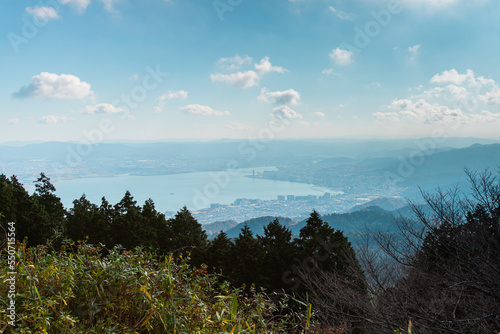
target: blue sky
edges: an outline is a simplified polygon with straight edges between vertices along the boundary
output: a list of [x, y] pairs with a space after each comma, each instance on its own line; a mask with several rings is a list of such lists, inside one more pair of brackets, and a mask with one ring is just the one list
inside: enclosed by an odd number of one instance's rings
[[500, 2], [491, 0], [217, 0], [47, 0], [35, 1], [3, 0], [0, 4], [0, 75], [0, 142], [26, 140], [74, 141], [248, 138], [255, 137], [298, 138], [326, 137], [387, 138], [442, 136], [474, 136], [500, 139], [500, 20]]

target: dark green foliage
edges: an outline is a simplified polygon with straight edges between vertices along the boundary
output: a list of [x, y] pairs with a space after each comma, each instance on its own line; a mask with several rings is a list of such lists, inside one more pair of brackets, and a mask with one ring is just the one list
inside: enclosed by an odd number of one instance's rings
[[16, 237], [21, 240], [28, 236], [28, 245], [34, 245], [45, 243], [50, 237], [56, 233], [62, 233], [64, 229], [66, 212], [59, 197], [54, 194], [55, 190], [54, 186], [50, 183], [50, 179], [42, 173], [35, 183], [36, 190], [31, 197], [14, 175], [8, 180], [3, 174], [0, 178], [0, 211], [4, 216], [2, 223], [2, 227], [7, 222], [11, 221], [16, 223]]
[[167, 234], [169, 237], [167, 241], [167, 248], [176, 253], [185, 253], [190, 252], [193, 264], [199, 265], [204, 261], [206, 248], [208, 244], [206, 235], [201, 226], [191, 214], [188, 209], [185, 207], [175, 215], [175, 218], [168, 220], [166, 226]]
[[130, 249], [138, 245], [141, 238], [142, 231], [140, 207], [136, 205], [137, 203], [133, 198], [133, 197], [128, 190], [122, 199], [114, 207], [114, 214], [112, 218], [111, 233], [112, 242], [110, 246], [121, 245], [126, 248]]
[[34, 218], [33, 202], [28, 193], [17, 179], [15, 175], [9, 179], [3, 173], [0, 177], [0, 220], [4, 228], [6, 227], [6, 223], [11, 221], [17, 223], [16, 230], [17, 238], [22, 240], [27, 236], [34, 231]]
[[367, 294], [367, 287], [365, 277], [357, 260], [355, 252], [350, 243], [341, 231], [337, 231], [324, 222], [316, 211], [312, 211], [306, 225], [301, 230], [297, 244], [301, 261], [299, 267], [300, 284], [296, 290], [303, 295], [308, 294], [311, 298], [312, 304], [323, 323], [340, 330], [342, 328], [354, 333], [363, 333], [360, 329], [361, 325], [354, 319], [363, 315], [363, 311], [355, 304], [365, 302]]
[[297, 244], [300, 258], [304, 259], [309, 258], [313, 259], [312, 264], [319, 269], [322, 270], [340, 273], [347, 273], [349, 267], [355, 257], [355, 253], [347, 239], [342, 232], [334, 229], [324, 222], [316, 211], [313, 211], [307, 221], [307, 224], [300, 231], [300, 235]]
[[67, 216], [67, 223], [66, 232], [69, 238], [76, 240], [84, 240], [87, 238], [90, 243], [98, 243], [109, 244], [110, 221], [108, 221], [108, 217], [101, 212], [98, 206], [88, 201], [84, 194], [80, 199], [73, 201], [73, 208], [70, 209]]
[[148, 199], [142, 207], [141, 212], [140, 238], [139, 243], [140, 245], [149, 246], [153, 248], [167, 250], [168, 248], [167, 242], [168, 238], [167, 222], [164, 215], [156, 210], [155, 205], [152, 199]]
[[50, 183], [50, 179], [43, 173], [41, 173], [35, 184], [36, 189], [32, 197], [35, 205], [41, 213], [41, 216], [45, 218], [41, 223], [42, 227], [49, 235], [44, 235], [45, 237], [50, 236], [51, 231], [52, 232], [58, 231], [63, 232], [64, 223], [66, 212], [60, 198], [55, 195], [55, 187]]
[[207, 250], [207, 259], [206, 263], [209, 269], [213, 271], [217, 272], [221, 271], [223, 275], [230, 273], [231, 268], [233, 243], [227, 236], [225, 232], [221, 231], [215, 238], [210, 241]]
[[291, 230], [281, 224], [277, 218], [265, 227], [264, 228], [264, 236], [258, 238], [263, 251], [263, 256], [261, 270], [262, 270], [263, 286], [264, 286], [272, 290], [280, 289], [284, 287], [282, 276], [287, 270], [291, 268], [297, 255], [296, 247], [293, 242]]
[[237, 286], [240, 286], [244, 284], [249, 285], [257, 283], [258, 284], [262, 279], [261, 275], [260, 277], [263, 253], [258, 240], [254, 237], [252, 232], [248, 226], [245, 226], [241, 231], [238, 237], [234, 241], [232, 261], [232, 267], [230, 276], [233, 278]]
[[200, 264], [205, 260], [207, 238], [199, 223], [193, 218], [188, 210], [184, 208], [178, 213], [174, 219], [166, 220], [164, 215], [156, 210], [154, 203], [151, 199], [147, 200], [142, 207], [138, 206], [131, 193], [127, 191], [122, 199], [117, 204], [112, 205], [103, 197], [100, 206], [90, 202], [85, 195], [73, 202], [73, 207], [66, 211], [63, 206], [59, 197], [55, 196], [55, 187], [50, 183], [50, 179], [43, 172], [36, 181], [35, 192], [31, 196], [15, 176], [8, 178], [4, 175], [0, 175], [0, 221], [5, 229], [7, 222], [16, 222], [16, 238], [21, 241], [27, 236], [29, 245], [36, 245], [43, 244], [56, 233], [69, 237], [74, 240], [86, 240], [95, 244], [101, 243], [111, 248], [119, 244], [129, 250], [139, 246], [152, 247], [164, 254], [174, 251], [180, 251], [191, 252], [193, 263]]

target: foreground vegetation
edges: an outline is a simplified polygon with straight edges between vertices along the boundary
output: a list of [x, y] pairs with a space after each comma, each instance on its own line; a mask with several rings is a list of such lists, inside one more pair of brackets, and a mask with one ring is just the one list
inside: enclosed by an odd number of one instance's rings
[[[185, 207], [169, 220], [156, 211], [151, 200], [138, 207], [129, 192], [114, 207], [103, 198], [100, 206], [91, 203], [83, 196], [66, 212], [47, 177], [42, 174], [31, 196], [15, 178], [0, 177], [0, 223], [6, 232], [14, 225], [18, 242], [15, 256], [16, 272], [16, 327], [8, 326], [9, 284], [2, 285], [0, 292], [0, 330], [28, 333], [372, 333], [499, 333], [500, 326], [500, 179], [491, 172], [478, 173], [467, 171], [471, 186], [469, 191], [454, 189], [423, 195], [425, 205], [411, 204], [415, 218], [394, 218], [394, 225], [386, 231], [364, 231], [365, 241], [354, 250], [343, 233], [329, 225], [314, 211], [297, 237], [275, 220], [265, 227], [263, 236], [254, 237], [248, 226], [243, 228], [237, 238], [231, 239], [223, 233], [209, 241], [200, 226]], [[0, 279], [6, 284], [11, 271], [6, 245], [10, 240], [5, 238], [2, 242]]]
[[[6, 333], [171, 333], [260, 333], [315, 332], [311, 322], [310, 309], [287, 296], [283, 295], [273, 301], [267, 295], [252, 288], [246, 294], [227, 283], [219, 284], [218, 276], [208, 274], [204, 267], [196, 268], [190, 266], [188, 259], [174, 260], [172, 256], [160, 259], [153, 253], [140, 248], [130, 251], [117, 247], [109, 251], [101, 247], [83, 243], [77, 243], [66, 240], [60, 246], [58, 251], [54, 250], [52, 243], [29, 248], [19, 243], [16, 257], [18, 261], [16, 281], [16, 327], [8, 326], [8, 314], [4, 307], [7, 303], [7, 284], [3, 284], [0, 289], [2, 308], [0, 316], [1, 330], [7, 329]], [[2, 263], [0, 276], [3, 280], [9, 275], [5, 257], [2, 253]], [[303, 313], [288, 312], [290, 304], [302, 305]]]

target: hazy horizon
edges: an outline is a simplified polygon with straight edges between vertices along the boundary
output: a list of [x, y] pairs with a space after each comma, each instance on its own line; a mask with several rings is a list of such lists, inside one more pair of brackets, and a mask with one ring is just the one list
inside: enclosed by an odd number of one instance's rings
[[[154, 140], [142, 139], [111, 139], [99, 141], [99, 143], [106, 144], [144, 144], [167, 143], [205, 143], [228, 142], [239, 142], [247, 140], [252, 140], [259, 139], [259, 137], [243, 137], [241, 138], [163, 138]], [[403, 137], [399, 138], [385, 137], [289, 137], [285, 138], [274, 138], [269, 140], [284, 141], [353, 141], [362, 142], [379, 141], [383, 142], [398, 141], [416, 141], [434, 137]], [[71, 144], [88, 143], [87, 140], [76, 141], [54, 140], [10, 140], [8, 141], [0, 141], [0, 145], [21, 145], [57, 143], [66, 143]], [[460, 140], [481, 141], [482, 145], [486, 142], [496, 143], [500, 143], [500, 137], [496, 138], [490, 137], [479, 137], [466, 136], [462, 137], [435, 137], [447, 139], [447, 141]], [[268, 139], [263, 138], [263, 141]]]

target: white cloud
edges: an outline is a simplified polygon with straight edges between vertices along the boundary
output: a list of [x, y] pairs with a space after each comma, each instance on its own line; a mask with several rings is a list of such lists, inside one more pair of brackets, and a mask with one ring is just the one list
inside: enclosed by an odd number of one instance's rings
[[41, 117], [39, 120], [40, 123], [51, 124], [65, 123], [69, 121], [73, 121], [74, 120], [73, 118], [69, 118], [64, 115], [60, 116], [52, 115], [48, 115]]
[[286, 105], [282, 105], [277, 107], [273, 109], [272, 116], [279, 119], [301, 119], [303, 115], [301, 115], [294, 110], [290, 108], [290, 107]]
[[467, 77], [467, 73], [471, 73], [473, 71], [469, 70], [468, 70], [466, 74], [460, 74], [454, 69], [450, 69], [452, 70], [442, 72], [441, 74], [437, 74], [432, 77], [430, 81], [432, 83], [439, 83], [437, 84], [446, 83], [452, 83], [457, 85], [461, 85], [462, 84], [466, 81]]
[[170, 91], [158, 97], [156, 102], [157, 102], [156, 106], [154, 107], [154, 111], [158, 113], [158, 112], [162, 112], [166, 101], [168, 100], [172, 100], [176, 99], [183, 100], [187, 98], [188, 96], [188, 92], [183, 90], [180, 90], [176, 91]]
[[81, 12], [84, 12], [89, 4], [90, 4], [91, 0], [57, 0], [62, 4], [68, 4], [72, 6], [76, 9]]
[[[472, 99], [469, 102], [477, 103], [478, 100], [490, 105], [496, 104], [500, 104], [500, 88], [493, 79], [489, 79], [482, 76], [477, 76], [473, 71], [469, 69], [464, 73], [460, 73], [454, 69], [442, 72], [441, 74], [436, 74], [431, 78], [430, 82], [436, 84], [448, 84], [446, 87], [446, 91], [450, 93], [452, 98], [457, 101], [463, 102], [467, 99]], [[438, 90], [439, 87], [433, 88]]]
[[374, 117], [382, 121], [391, 121], [396, 122], [400, 120], [399, 115], [398, 113], [394, 112], [378, 112], [374, 114]]
[[89, 105], [84, 108], [81, 112], [83, 113], [92, 114], [104, 114], [119, 113], [125, 111], [123, 108], [113, 106], [112, 104], [104, 103], [100, 103], [102, 104]]
[[223, 74], [219, 73], [215, 74], [211, 74], [211, 82], [225, 82], [235, 87], [242, 88], [248, 88], [252, 87], [257, 86], [260, 78], [258, 73], [254, 71], [247, 71], [243, 72], [239, 72], [230, 74]]
[[329, 55], [330, 57], [335, 63], [336, 64], [340, 66], [346, 66], [351, 64], [354, 60], [354, 53], [351, 51], [338, 48], [337, 48], [332, 50], [332, 51]]
[[467, 89], [467, 88], [451, 84], [446, 87], [447, 91], [451, 94], [453, 99], [457, 100], [462, 102], [466, 100], [470, 94]]
[[326, 75], [327, 76], [337, 76], [340, 74], [336, 72], [334, 72], [334, 71], [331, 67], [330, 69], [326, 69], [322, 70], [322, 74]]
[[[260, 78], [263, 75], [272, 72], [283, 73], [289, 71], [279, 66], [273, 66], [269, 60], [269, 57], [265, 57], [258, 63], [254, 64], [255, 71], [253, 70], [234, 72], [236, 73], [225, 74], [221, 73], [211, 74], [211, 82], [225, 82], [237, 88], [248, 88], [258, 86]], [[219, 59], [218, 63], [221, 68], [228, 70], [239, 70], [242, 65], [249, 64], [254, 60], [248, 56], [242, 57], [236, 54], [234, 57], [228, 58], [223, 58]]]
[[22, 87], [18, 92], [14, 93], [14, 96], [19, 98], [36, 97], [41, 97], [61, 99], [81, 99], [93, 95], [93, 91], [91, 89], [91, 85], [82, 81], [76, 76], [68, 74], [63, 74], [59, 75], [53, 73], [43, 72], [40, 74], [32, 77], [32, 82], [30, 85]]
[[20, 119], [16, 118], [12, 119], [10, 119], [6, 122], [9, 124], [16, 125], [20, 123]]
[[228, 128], [232, 130], [239, 131], [247, 131], [253, 128], [245, 124], [238, 122], [231, 122], [231, 124], [225, 126]]
[[113, 5], [120, 0], [100, 0], [103, 4], [105, 10], [111, 13], [116, 13], [116, 11]]
[[420, 54], [420, 50], [421, 46], [420, 44], [416, 44], [418, 45], [410, 46], [408, 49], [408, 58], [410, 62], [414, 62], [417, 61]]
[[323, 113], [321, 112], [314, 112], [314, 114], [315, 116], [323, 118], [327, 116]]
[[161, 98], [158, 99], [168, 100], [179, 99], [183, 100], [187, 98], [188, 96], [188, 92], [184, 90], [179, 90], [177, 91], [170, 91], [167, 93], [159, 97]]
[[424, 123], [455, 123], [458, 121], [464, 121], [466, 118], [460, 109], [452, 109], [447, 106], [436, 103], [432, 104], [422, 98], [414, 102], [414, 101], [406, 99], [394, 100], [388, 108], [395, 110], [399, 115], [407, 118], [415, 122]]
[[329, 6], [328, 8], [330, 12], [331, 12], [336, 15], [336, 16], [342, 20], [348, 20], [352, 18], [352, 14], [344, 12], [340, 10], [336, 9], [332, 6]]
[[494, 113], [487, 110], [484, 110], [480, 112], [471, 116], [472, 120], [476, 122], [489, 123], [500, 123], [500, 112], [498, 113]]
[[283, 73], [287, 71], [287, 70], [282, 67], [278, 66], [272, 66], [271, 62], [269, 61], [269, 57], [264, 57], [259, 63], [254, 65], [259, 74], [264, 74], [272, 72]]
[[47, 21], [52, 19], [56, 19], [60, 18], [58, 14], [54, 8], [49, 6], [37, 6], [39, 5], [32, 7], [27, 7], [26, 10], [27, 13], [41, 21]]
[[[388, 107], [388, 112], [380, 112], [373, 114], [377, 119], [382, 120], [401, 121], [405, 120], [425, 124], [436, 124], [454, 125], [479, 123], [483, 124], [488, 123], [497, 124], [500, 120], [500, 111], [497, 106], [500, 102], [500, 88], [495, 81], [475, 74], [472, 70], [468, 70], [464, 73], [460, 73], [454, 69], [434, 75], [429, 82], [435, 85], [445, 85], [431, 87], [427, 89], [417, 89], [419, 93], [405, 99], [395, 99]], [[496, 110], [487, 110], [491, 108], [496, 108]]]
[[484, 95], [480, 96], [480, 98], [484, 103], [491, 104], [500, 104], [500, 89], [499, 87], [495, 85], [491, 91], [485, 93]]
[[181, 108], [179, 109], [189, 114], [197, 115], [210, 116], [228, 116], [231, 114], [227, 111], [223, 112], [215, 110], [210, 107], [197, 104], [191, 104]]
[[264, 102], [273, 103], [279, 105], [297, 105], [300, 101], [300, 94], [296, 91], [292, 89], [284, 90], [286, 91], [281, 91], [269, 92], [266, 88], [262, 88], [262, 89], [258, 97], [259, 100]]
[[236, 70], [240, 69], [243, 65], [252, 63], [253, 59], [247, 55], [243, 57], [242, 57], [237, 54], [233, 57], [227, 58], [220, 58], [218, 62], [219, 66], [224, 69], [229, 70]]

